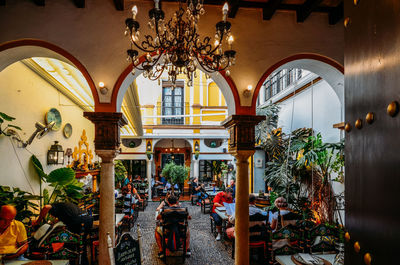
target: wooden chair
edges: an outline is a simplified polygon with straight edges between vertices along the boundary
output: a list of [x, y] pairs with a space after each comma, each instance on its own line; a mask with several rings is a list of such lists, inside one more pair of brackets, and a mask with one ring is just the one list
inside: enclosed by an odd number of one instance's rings
[[[263, 254], [258, 256], [261, 260], [262, 264], [268, 264], [271, 259], [272, 244], [271, 233], [271, 229], [267, 223], [269, 217], [267, 214], [266, 216], [260, 213], [256, 213], [256, 214], [249, 216], [249, 244], [250, 252], [253, 248], [260, 251], [258, 252]], [[233, 239], [232, 250], [232, 258], [234, 258], [235, 252], [235, 239]]]
[[300, 228], [296, 226], [290, 224], [272, 233], [272, 246], [273, 260], [276, 255], [290, 255], [295, 254], [301, 252], [300, 244], [301, 236]]
[[201, 211], [205, 214], [207, 209], [210, 213], [213, 207], [213, 202], [211, 198], [206, 198], [201, 200]]
[[[160, 222], [162, 230], [162, 247], [164, 256], [164, 260], [166, 260], [167, 254], [167, 245], [170, 246], [169, 252], [173, 252], [181, 250], [183, 252], [182, 257], [185, 261], [186, 253], [186, 244], [188, 224], [188, 213], [187, 208], [165, 208], [161, 214], [162, 217]], [[179, 238], [178, 242], [171, 242], [171, 238]], [[173, 246], [173, 248], [170, 247]]]
[[46, 250], [45, 259], [57, 260], [62, 259], [66, 259], [70, 260], [70, 264], [82, 264], [82, 258], [84, 246], [83, 241], [84, 237], [84, 233], [83, 224], [82, 225], [81, 233], [77, 234], [69, 231], [66, 226], [60, 228], [55, 230], [48, 236], [44, 242], [44, 246]]
[[334, 252], [335, 250], [335, 241], [337, 241], [338, 235], [338, 231], [335, 227], [323, 224], [320, 224], [313, 228], [309, 231], [309, 237], [311, 244], [310, 249], [312, 253], [325, 252]]

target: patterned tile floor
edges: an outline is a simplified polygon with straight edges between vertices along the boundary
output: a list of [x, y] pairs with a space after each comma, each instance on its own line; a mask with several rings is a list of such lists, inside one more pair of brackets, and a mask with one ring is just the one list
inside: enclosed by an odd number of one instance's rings
[[[188, 207], [189, 214], [193, 217], [189, 221], [189, 225], [191, 236], [191, 250], [192, 254], [183, 264], [182, 259], [172, 257], [168, 258], [166, 264], [208, 265], [227, 265], [234, 264], [234, 261], [231, 257], [231, 243], [229, 242], [221, 243], [216, 241], [211, 233], [210, 228], [209, 214], [203, 214], [200, 210], [200, 206], [193, 206], [188, 202], [180, 202], [184, 207]], [[155, 210], [159, 204], [158, 202], [149, 202], [149, 203], [144, 212], [139, 212], [137, 223], [140, 224], [142, 235], [142, 251], [144, 258], [143, 265], [152, 265], [165, 264], [164, 262], [157, 257], [158, 251], [154, 235], [155, 227]]]

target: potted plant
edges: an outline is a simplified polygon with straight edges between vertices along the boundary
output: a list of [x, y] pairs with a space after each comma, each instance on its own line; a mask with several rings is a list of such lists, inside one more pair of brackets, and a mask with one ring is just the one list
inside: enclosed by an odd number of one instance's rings
[[176, 165], [173, 161], [165, 165], [165, 166], [162, 171], [162, 174], [166, 179], [172, 186], [172, 190], [174, 191], [174, 185], [177, 184], [182, 191], [184, 182], [188, 179], [189, 175], [189, 168], [184, 166], [178, 165]]
[[151, 160], [152, 156], [153, 153], [150, 151], [146, 151], [146, 155], [149, 160]]
[[[34, 154], [33, 156], [32, 154], [31, 161], [40, 179], [40, 190], [41, 196], [43, 193], [43, 205], [50, 204], [59, 201], [68, 201], [76, 203], [83, 198], [83, 183], [80, 183], [75, 177], [75, 172], [73, 169], [64, 167], [56, 169], [47, 174], [43, 170], [43, 166]], [[42, 190], [42, 182], [48, 183], [53, 189], [51, 193], [46, 188]]]

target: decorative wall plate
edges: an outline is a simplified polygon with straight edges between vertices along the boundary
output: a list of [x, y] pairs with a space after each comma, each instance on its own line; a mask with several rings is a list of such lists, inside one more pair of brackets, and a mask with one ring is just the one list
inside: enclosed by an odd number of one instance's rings
[[63, 129], [63, 133], [65, 137], [66, 138], [70, 138], [72, 134], [73, 130], [72, 129], [72, 125], [69, 123], [65, 124], [65, 125]]
[[61, 128], [62, 122], [62, 120], [60, 112], [55, 108], [51, 108], [46, 114], [45, 119], [47, 124], [48, 124], [52, 121], [56, 122], [55, 123], [55, 124], [52, 129], [52, 130], [57, 131]]

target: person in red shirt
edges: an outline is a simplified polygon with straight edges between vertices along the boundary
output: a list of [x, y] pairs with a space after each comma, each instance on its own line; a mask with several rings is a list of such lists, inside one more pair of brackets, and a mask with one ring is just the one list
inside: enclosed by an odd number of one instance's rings
[[233, 196], [232, 198], [233, 191], [231, 188], [227, 188], [225, 191], [221, 192], [218, 193], [215, 197], [213, 201], [213, 206], [211, 215], [214, 220], [216, 227], [218, 231], [218, 235], [217, 235], [216, 239], [218, 242], [221, 238], [222, 224], [222, 220], [220, 216], [215, 212], [216, 207], [224, 207], [223, 203], [232, 203], [233, 201]]

